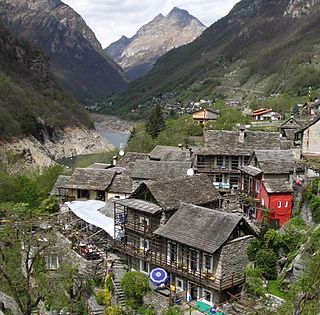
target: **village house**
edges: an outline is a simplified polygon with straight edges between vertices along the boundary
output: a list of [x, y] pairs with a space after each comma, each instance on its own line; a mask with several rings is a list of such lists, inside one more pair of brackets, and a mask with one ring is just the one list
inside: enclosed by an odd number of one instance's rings
[[[115, 233], [121, 231], [125, 231], [125, 237], [132, 245], [138, 249], [149, 243], [152, 238], [153, 231], [160, 226], [160, 223], [165, 223], [178, 208], [181, 201], [187, 202], [208, 207], [212, 209], [219, 206], [220, 195], [209, 180], [207, 176], [203, 175], [196, 175], [192, 176], [185, 176], [173, 179], [142, 183], [136, 189], [129, 199], [115, 200], [114, 212], [115, 224]], [[138, 259], [135, 264], [135, 269], [140, 270], [146, 270]]]
[[108, 190], [117, 174], [120, 174], [126, 170], [119, 167], [113, 167], [108, 169], [85, 168], [76, 168], [71, 176], [66, 176], [60, 175], [57, 180], [52, 190], [51, 195], [58, 197], [61, 201], [80, 200], [100, 200], [105, 201], [108, 197]]
[[197, 110], [198, 111], [192, 113], [192, 117], [194, 122], [197, 122], [203, 124], [209, 121], [212, 121], [217, 119], [219, 115], [219, 112], [216, 110], [209, 108], [205, 108], [207, 109], [203, 109]]
[[282, 115], [280, 113], [276, 112], [271, 109], [262, 108], [260, 109], [254, 110], [252, 113], [252, 118], [257, 121], [267, 121], [265, 120], [274, 121], [280, 120], [282, 119]]
[[290, 219], [292, 206], [293, 179], [297, 176], [303, 174], [304, 170], [300, 167], [296, 166], [295, 156], [292, 150], [255, 150], [252, 154], [247, 165], [239, 168], [241, 172], [241, 191], [252, 198], [257, 202], [257, 206], [248, 210], [250, 215], [260, 221], [265, 220], [265, 209], [267, 209], [269, 222], [278, 226], [282, 225]]
[[290, 140], [294, 141], [295, 137], [295, 132], [299, 130], [302, 126], [294, 117], [291, 117], [288, 119], [279, 126], [279, 131], [282, 137], [286, 138]]
[[166, 146], [158, 145], [150, 152], [149, 156], [150, 160], [159, 161], [174, 161], [187, 162], [192, 160], [192, 150], [188, 149], [185, 149], [182, 144], [180, 144], [176, 147], [170, 146]]
[[252, 132], [242, 129], [238, 132], [234, 131], [210, 130], [204, 132], [204, 147], [194, 151], [194, 168], [196, 172], [207, 174], [211, 179], [215, 186], [222, 190], [239, 189], [240, 181], [240, 173], [239, 168], [247, 164], [252, 152], [259, 149], [268, 150], [290, 149], [292, 145], [287, 139], [280, 137], [280, 134], [275, 132]]
[[[240, 216], [226, 213], [207, 208], [181, 202], [178, 208], [167, 221], [161, 219], [162, 208], [156, 204], [145, 201], [139, 201], [128, 199], [115, 204], [115, 217], [119, 218], [115, 225], [124, 230], [124, 237], [116, 241], [116, 248], [126, 254], [129, 266], [146, 273], [155, 267], [162, 267], [170, 274], [170, 283], [176, 287], [176, 297], [186, 297], [187, 293], [194, 299], [201, 299], [213, 303], [217, 303], [228, 297], [226, 292], [235, 293], [244, 281], [244, 269], [248, 262], [246, 251], [254, 233], [244, 219]], [[134, 225], [134, 218], [142, 214], [149, 216], [138, 225]]]
[[313, 120], [310, 124], [299, 130], [295, 133], [295, 145], [299, 147], [301, 150], [301, 157], [304, 158], [320, 156], [320, 115], [319, 117]]
[[149, 160], [145, 161], [137, 160], [133, 168], [131, 176], [133, 180], [133, 189], [137, 188], [142, 182], [148, 182], [158, 180], [162, 180], [171, 179], [187, 175], [188, 170], [192, 167], [192, 161], [183, 162], [177, 161], [163, 161]]

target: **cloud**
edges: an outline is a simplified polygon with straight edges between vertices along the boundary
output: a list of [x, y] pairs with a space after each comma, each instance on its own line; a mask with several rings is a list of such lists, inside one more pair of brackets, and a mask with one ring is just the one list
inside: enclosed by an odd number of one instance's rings
[[189, 11], [189, 13], [198, 18], [203, 23], [208, 26], [218, 19], [226, 15], [238, 0], [206, 0], [113, 0], [63, 0], [63, 2], [69, 5], [82, 16], [88, 25], [95, 33], [98, 39], [104, 47], [117, 40], [123, 35], [130, 37], [134, 35], [141, 26], [147, 23], [160, 13], [166, 15], [175, 6]]

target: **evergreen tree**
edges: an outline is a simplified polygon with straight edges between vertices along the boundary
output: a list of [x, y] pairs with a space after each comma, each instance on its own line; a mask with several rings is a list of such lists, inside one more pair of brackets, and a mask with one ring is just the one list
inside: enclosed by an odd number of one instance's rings
[[158, 134], [163, 130], [165, 129], [165, 122], [160, 104], [157, 104], [151, 111], [147, 120], [146, 125], [146, 130], [148, 134], [150, 134], [153, 139], [157, 138]]

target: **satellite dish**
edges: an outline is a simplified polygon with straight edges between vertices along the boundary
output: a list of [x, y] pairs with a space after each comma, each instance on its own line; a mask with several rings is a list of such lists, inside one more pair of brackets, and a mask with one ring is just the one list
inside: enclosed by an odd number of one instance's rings
[[191, 168], [190, 167], [187, 171], [187, 175], [189, 176], [193, 176], [194, 174], [194, 170]]
[[122, 156], [126, 153], [122, 150], [120, 150], [119, 153], [120, 156]]

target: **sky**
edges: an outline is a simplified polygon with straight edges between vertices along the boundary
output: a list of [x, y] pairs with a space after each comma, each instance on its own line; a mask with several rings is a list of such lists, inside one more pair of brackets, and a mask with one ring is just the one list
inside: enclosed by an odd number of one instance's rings
[[187, 10], [192, 15], [198, 18], [204, 25], [209, 26], [220, 18], [226, 15], [239, 0], [61, 0], [65, 3], [72, 7], [76, 12], [80, 14], [87, 24], [94, 32], [97, 38], [104, 48], [113, 42], [117, 40], [123, 35], [130, 37], [134, 35], [140, 27], [149, 22], [160, 13], [164, 15], [168, 14], [174, 6]]

